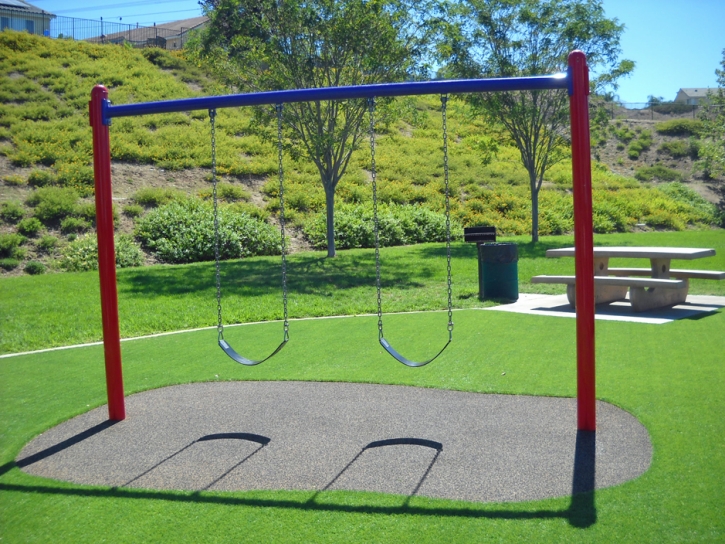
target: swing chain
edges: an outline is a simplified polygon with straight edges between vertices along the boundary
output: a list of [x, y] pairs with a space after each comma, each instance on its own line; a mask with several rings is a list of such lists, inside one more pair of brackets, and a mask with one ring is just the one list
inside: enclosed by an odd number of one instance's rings
[[449, 178], [448, 149], [447, 110], [448, 95], [441, 95], [441, 100], [443, 139], [444, 169], [445, 199], [446, 232], [447, 270], [448, 322], [448, 326], [449, 338], [452, 337], [452, 331], [454, 326], [452, 316], [452, 285], [451, 262], [451, 239], [450, 216], [450, 201]]
[[281, 243], [282, 265], [282, 287], [283, 299], [284, 339], [286, 342], [289, 338], [288, 308], [287, 289], [287, 269], [286, 254], [287, 250], [286, 246], [285, 223], [284, 190], [283, 148], [282, 122], [283, 104], [280, 103], [275, 106], [277, 116], [278, 156], [279, 190], [280, 217]]
[[375, 243], [376, 280], [377, 298], [377, 308], [379, 339], [384, 338], [383, 331], [381, 291], [381, 272], [379, 242], [379, 227], [376, 177], [377, 179], [375, 150], [374, 115], [376, 102], [374, 96], [367, 99], [368, 104], [369, 118], [369, 133], [371, 153], [371, 177], [373, 200], [373, 212]]
[[217, 186], [216, 157], [216, 131], [215, 127], [216, 109], [209, 109], [210, 122], [211, 126], [211, 152], [212, 150], [211, 162], [213, 193], [214, 241], [215, 266], [216, 276], [216, 290], [218, 317], [217, 330], [219, 340], [223, 340], [223, 327], [221, 297], [220, 251], [219, 242], [219, 230], [218, 209]]

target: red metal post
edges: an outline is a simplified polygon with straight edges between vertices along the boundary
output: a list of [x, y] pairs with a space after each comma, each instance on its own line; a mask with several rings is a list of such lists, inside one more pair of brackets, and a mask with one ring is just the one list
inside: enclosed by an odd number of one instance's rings
[[96, 213], [100, 285], [104, 348], [109, 419], [115, 421], [125, 420], [125, 404], [122, 371], [117, 291], [113, 217], [109, 127], [104, 125], [103, 108], [108, 99], [108, 91], [104, 86], [98, 85], [93, 88], [89, 105], [90, 123], [93, 130], [93, 143]]
[[596, 430], [595, 378], [595, 324], [592, 196], [589, 117], [588, 112], [589, 77], [585, 54], [580, 51], [573, 51], [568, 58], [570, 85], [569, 90], [571, 123], [575, 246], [577, 345], [577, 430], [592, 431]]

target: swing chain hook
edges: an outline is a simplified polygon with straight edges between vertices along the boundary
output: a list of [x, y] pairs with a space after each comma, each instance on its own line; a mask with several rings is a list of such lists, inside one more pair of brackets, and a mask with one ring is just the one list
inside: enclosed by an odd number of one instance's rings
[[447, 269], [448, 325], [449, 339], [451, 339], [454, 326], [452, 315], [452, 285], [451, 262], [451, 239], [450, 216], [450, 197], [449, 174], [448, 149], [447, 108], [448, 95], [444, 93], [441, 97], [442, 122], [443, 140], [444, 170], [445, 200], [446, 235]]
[[219, 238], [219, 231], [218, 208], [217, 185], [216, 146], [216, 129], [215, 125], [216, 113], [216, 109], [212, 108], [209, 111], [211, 131], [211, 149], [212, 153], [211, 160], [211, 169], [213, 188], [212, 194], [213, 198], [214, 236], [215, 269], [216, 279], [217, 315], [218, 319], [217, 324], [218, 340], [223, 340], [223, 327], [221, 297], [220, 249]]
[[374, 224], [375, 246], [376, 279], [377, 299], [377, 308], [379, 339], [383, 339], [382, 303], [381, 298], [381, 272], [379, 244], [379, 224], [378, 213], [377, 190], [377, 177], [375, 147], [375, 124], [374, 117], [376, 102], [374, 97], [369, 97], [367, 100], [369, 116], [369, 134], [371, 154], [371, 180], [373, 200], [373, 218]]
[[283, 135], [282, 131], [283, 119], [283, 103], [275, 104], [277, 119], [278, 174], [279, 176], [279, 194], [280, 216], [281, 244], [282, 268], [283, 317], [284, 337], [285, 343], [289, 338], [288, 304], [287, 291], [287, 265], [286, 256], [287, 250], [286, 245], [285, 222], [284, 182], [283, 153]]

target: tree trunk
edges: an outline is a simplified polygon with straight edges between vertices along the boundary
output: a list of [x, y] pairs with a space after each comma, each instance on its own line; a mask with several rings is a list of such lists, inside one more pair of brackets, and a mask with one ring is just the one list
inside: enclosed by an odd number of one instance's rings
[[327, 257], [336, 257], [335, 243], [334, 220], [334, 205], [335, 187], [332, 183], [324, 185], [326, 200], [326, 207], [327, 229], [326, 233], [327, 237], [327, 244], [328, 252]]
[[539, 242], [539, 219], [538, 198], [539, 188], [537, 185], [535, 176], [530, 176], [530, 182], [532, 211], [532, 226], [531, 228], [532, 242]]

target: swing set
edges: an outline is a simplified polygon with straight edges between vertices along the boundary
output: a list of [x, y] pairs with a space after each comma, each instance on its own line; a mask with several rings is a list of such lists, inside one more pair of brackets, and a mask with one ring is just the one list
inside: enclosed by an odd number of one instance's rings
[[[368, 104], [374, 227], [378, 328], [379, 343], [397, 361], [409, 367], [421, 367], [435, 360], [451, 343], [453, 327], [452, 314], [450, 209], [446, 106], [448, 93], [567, 89], [570, 99], [576, 259], [577, 341], [577, 429], [595, 431], [594, 312], [593, 248], [590, 143], [588, 109], [589, 79], [585, 56], [580, 50], [570, 53], [567, 73], [542, 76], [489, 79], [451, 80], [289, 90], [163, 101], [114, 106], [109, 102], [107, 89], [100, 84], [93, 88], [89, 105], [93, 139], [94, 170], [105, 365], [110, 420], [125, 420], [125, 412], [120, 345], [112, 204], [109, 124], [112, 118], [207, 109], [210, 117], [212, 165], [218, 345], [232, 360], [246, 366], [257, 365], [277, 354], [290, 339], [287, 303], [287, 285], [282, 138], [284, 104], [297, 102], [366, 99]], [[445, 197], [448, 314], [448, 342], [431, 358], [420, 362], [409, 360], [392, 347], [383, 335], [379, 222], [378, 217], [375, 127], [375, 97], [440, 94], [443, 126], [443, 162]], [[254, 360], [243, 356], [224, 339], [221, 286], [216, 161], [216, 108], [272, 105], [276, 108], [282, 267], [283, 338], [278, 347], [262, 360]]]

